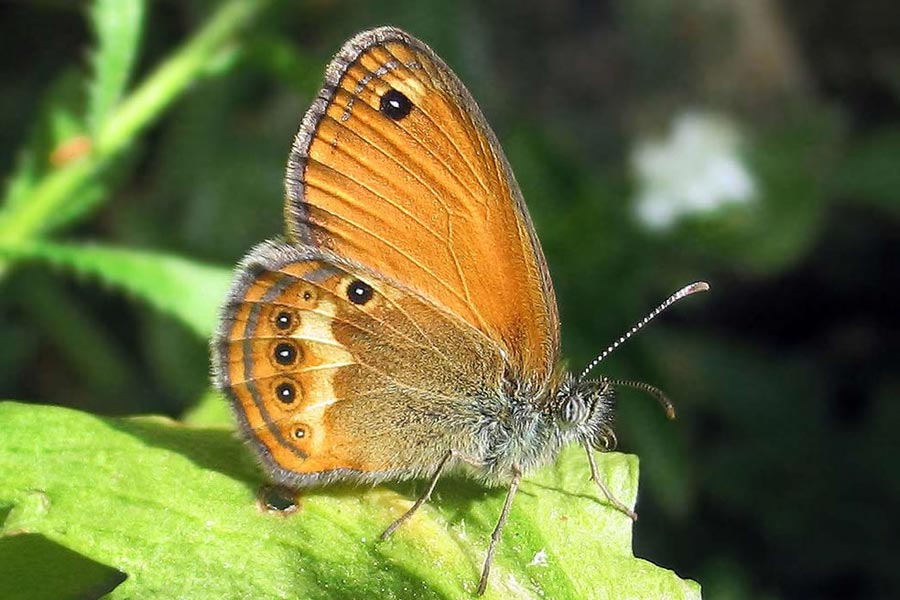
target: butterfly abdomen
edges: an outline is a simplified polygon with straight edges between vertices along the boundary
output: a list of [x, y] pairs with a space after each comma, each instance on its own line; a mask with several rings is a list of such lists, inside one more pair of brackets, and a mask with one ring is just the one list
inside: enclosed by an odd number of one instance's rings
[[531, 395], [511, 394], [509, 386], [504, 386], [504, 390], [496, 390], [476, 400], [478, 416], [477, 433], [474, 446], [468, 453], [479, 467], [471, 473], [483, 481], [495, 483], [508, 481], [515, 470], [528, 471], [535, 467], [552, 461], [568, 440], [561, 432], [554, 421], [541, 406], [540, 397]]

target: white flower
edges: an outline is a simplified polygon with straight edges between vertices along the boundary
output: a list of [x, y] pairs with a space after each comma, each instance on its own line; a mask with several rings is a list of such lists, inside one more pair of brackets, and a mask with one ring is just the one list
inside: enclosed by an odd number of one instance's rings
[[649, 228], [662, 229], [670, 227], [684, 215], [713, 212], [727, 204], [748, 203], [756, 197], [756, 187], [752, 176], [740, 155], [740, 135], [734, 124], [726, 118], [702, 112], [688, 111], [677, 116], [672, 124], [667, 138], [639, 142], [631, 155], [631, 165], [638, 179], [638, 196], [636, 200], [636, 211], [639, 219]]

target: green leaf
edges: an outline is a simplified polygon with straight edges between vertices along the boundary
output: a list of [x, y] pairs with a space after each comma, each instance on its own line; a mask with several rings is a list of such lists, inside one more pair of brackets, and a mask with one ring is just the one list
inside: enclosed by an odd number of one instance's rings
[[129, 294], [161, 311], [178, 319], [202, 337], [209, 337], [215, 326], [218, 308], [225, 299], [231, 277], [229, 270], [202, 264], [172, 255], [95, 245], [82, 245], [62, 244], [43, 241], [0, 242], [0, 257], [14, 261], [35, 260], [46, 262], [53, 266], [70, 270], [77, 274], [95, 277], [105, 284]]
[[[433, 500], [386, 542], [375, 541], [380, 532], [409, 506], [423, 483], [366, 489], [336, 485], [303, 493], [293, 514], [266, 512], [256, 501], [262, 479], [247, 449], [235, 440], [231, 428], [192, 428], [161, 418], [111, 419], [60, 408], [0, 402], [0, 506], [11, 506], [0, 535], [39, 534], [89, 559], [123, 572], [128, 578], [111, 593], [110, 598], [461, 598], [473, 594], [488, 540], [505, 494], [450, 475], [439, 483]], [[631, 520], [598, 499], [579, 448], [569, 448], [554, 465], [529, 475], [521, 487], [497, 554], [486, 598], [699, 598], [699, 585], [631, 555]], [[610, 454], [600, 457], [601, 474], [616, 495], [631, 505], [636, 497], [637, 461], [633, 456]]]
[[212, 426], [227, 425], [233, 422], [233, 414], [229, 407], [225, 398], [217, 391], [213, 389], [208, 389], [186, 413], [182, 415], [181, 420], [184, 423], [195, 426]]
[[127, 85], [135, 65], [140, 40], [141, 26], [144, 20], [145, 4], [142, 0], [95, 0], [90, 7], [90, 18], [96, 39], [95, 47], [91, 53], [93, 73], [88, 89], [89, 103], [87, 121], [94, 136], [100, 131], [113, 109], [118, 103]]

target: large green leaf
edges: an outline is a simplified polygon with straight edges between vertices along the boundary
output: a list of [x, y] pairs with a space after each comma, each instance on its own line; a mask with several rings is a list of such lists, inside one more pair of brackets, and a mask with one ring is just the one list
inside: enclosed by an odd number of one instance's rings
[[178, 319], [201, 336], [208, 337], [214, 329], [218, 307], [225, 298], [230, 278], [229, 270], [199, 263], [172, 255], [105, 246], [64, 244], [42, 241], [0, 242], [0, 258], [13, 261], [38, 260], [84, 275], [95, 277], [110, 286], [125, 292]]
[[[505, 494], [450, 476], [439, 482], [434, 499], [386, 542], [375, 541], [382, 529], [408, 507], [422, 483], [365, 489], [334, 486], [302, 494], [294, 514], [264, 512], [255, 499], [262, 480], [247, 449], [235, 440], [231, 428], [194, 428], [160, 418], [111, 419], [60, 408], [0, 402], [0, 519], [7, 512], [0, 534], [0, 545], [21, 534], [36, 534], [127, 576], [109, 598], [460, 598], [473, 594], [487, 542]], [[576, 447], [562, 454], [556, 465], [529, 475], [522, 485], [500, 546], [486, 596], [496, 598], [700, 598], [698, 585], [631, 555], [631, 520], [602, 502], [586, 476], [586, 461]], [[599, 460], [602, 476], [617, 496], [632, 505], [636, 496], [637, 460], [632, 456], [608, 453]], [[37, 561], [31, 568], [42, 571], [46, 566]]]

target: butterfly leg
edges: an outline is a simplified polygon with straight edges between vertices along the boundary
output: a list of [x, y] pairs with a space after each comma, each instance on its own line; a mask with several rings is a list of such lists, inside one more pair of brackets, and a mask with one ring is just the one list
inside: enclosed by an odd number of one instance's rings
[[611, 492], [602, 481], [599, 475], [591, 447], [589, 443], [585, 441], [584, 446], [586, 450], [591, 471], [591, 478], [598, 487], [609, 502], [618, 510], [623, 513], [634, 521], [637, 521], [637, 513], [629, 508], [617, 498]]
[[499, 518], [492, 535], [477, 592], [479, 596], [483, 594], [486, 588], [492, 562], [496, 547], [499, 541], [512, 504], [513, 499], [517, 491], [521, 478], [522, 473], [518, 468], [514, 468], [512, 480], [509, 487], [504, 505]]
[[388, 538], [393, 532], [410, 518], [424, 503], [428, 501], [434, 489], [439, 478], [449, 461], [455, 455], [451, 450], [441, 461], [436, 471], [432, 477], [426, 490], [416, 501], [409, 510], [396, 520], [381, 534], [379, 539], [384, 540]]

